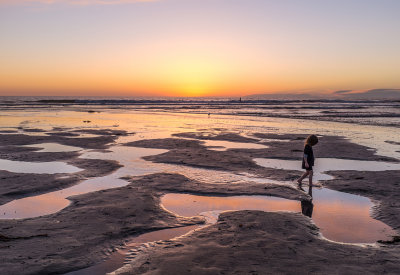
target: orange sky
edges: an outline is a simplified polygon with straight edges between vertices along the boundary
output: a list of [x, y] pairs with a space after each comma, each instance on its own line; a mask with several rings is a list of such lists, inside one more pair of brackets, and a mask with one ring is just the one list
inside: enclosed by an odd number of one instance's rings
[[314, 0], [301, 4], [297, 1], [286, 1], [280, 4], [276, 1], [208, 0], [120, 1], [113, 4], [108, 1], [21, 1], [13, 4], [9, 1], [0, 1], [0, 95], [66, 95], [131, 96], [242, 96], [250, 94], [310, 89], [323, 91], [347, 89], [400, 88], [398, 73], [400, 69], [400, 39], [398, 35], [400, 20], [394, 11], [400, 8], [398, 2], [385, 0], [378, 3], [371, 1], [328, 1], [324, 4]]

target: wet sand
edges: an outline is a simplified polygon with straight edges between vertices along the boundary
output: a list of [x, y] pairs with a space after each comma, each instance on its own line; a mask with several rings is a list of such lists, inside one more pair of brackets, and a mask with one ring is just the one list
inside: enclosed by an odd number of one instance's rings
[[[105, 149], [109, 147], [110, 143], [114, 142], [119, 136], [123, 135], [127, 135], [126, 131], [106, 129], [100, 130], [93, 129], [93, 130], [86, 129], [79, 130], [75, 130], [72, 134], [73, 137], [70, 136], [71, 132], [62, 132], [66, 129], [58, 129], [59, 131], [50, 135], [39, 135], [15, 134], [0, 134], [0, 144], [3, 146], [9, 146], [28, 145], [44, 143], [58, 143], [64, 145], [74, 146], [83, 148], [88, 149]], [[73, 135], [74, 133], [83, 134], [87, 133], [92, 134], [99, 135], [94, 137], [76, 137]], [[38, 128], [36, 132], [45, 132]]]
[[[197, 140], [175, 139], [160, 139], [142, 140], [125, 144], [127, 146], [132, 146], [162, 149], [171, 149], [167, 152], [159, 155], [144, 157], [145, 160], [162, 163], [169, 163], [210, 169], [214, 169], [239, 173], [251, 173], [261, 177], [265, 177], [276, 180], [289, 181], [293, 181], [299, 177], [299, 171], [267, 168], [257, 165], [253, 158], [276, 158], [283, 159], [298, 160], [302, 152], [301, 148], [303, 147], [305, 136], [297, 135], [254, 134], [261, 139], [280, 139], [283, 141], [272, 141], [264, 142], [261, 140], [258, 142], [269, 146], [264, 149], [229, 149], [225, 151], [214, 151], [198, 142], [199, 141], [212, 138], [213, 140], [249, 142], [253, 140], [233, 133], [226, 133], [211, 135], [204, 133], [181, 133], [174, 136], [183, 136], [193, 138], [198, 138]], [[320, 158], [326, 157], [359, 160], [384, 161], [398, 162], [397, 159], [376, 155], [376, 150], [360, 145], [352, 143], [344, 138], [335, 136], [325, 136], [320, 138], [321, 148], [317, 148], [317, 157]]]
[[[42, 217], [20, 220], [0, 220], [1, 244], [0, 257], [6, 262], [0, 268], [1, 273], [25, 274], [46, 273], [61, 273], [87, 267], [105, 258], [105, 251], [112, 246], [121, 245], [125, 238], [155, 230], [196, 224], [204, 222], [203, 218], [198, 217], [190, 218], [178, 217], [159, 206], [159, 199], [162, 194], [169, 192], [187, 192], [198, 194], [241, 195], [245, 194], [264, 195], [277, 195], [291, 199], [310, 199], [307, 195], [295, 189], [276, 186], [269, 188], [262, 184], [254, 185], [237, 185], [233, 187], [221, 185], [212, 185], [192, 181], [178, 174], [155, 174], [147, 176], [129, 179], [130, 184], [124, 187], [112, 189], [71, 197], [72, 204], [58, 213]], [[26, 249], [26, 247], [35, 247], [35, 249]]]
[[77, 184], [87, 178], [104, 176], [111, 173], [121, 167], [116, 161], [108, 160], [84, 159], [76, 158], [68, 159], [68, 163], [78, 168], [82, 169], [82, 171], [71, 174], [64, 173], [52, 174], [20, 173], [16, 173], [0, 170], [0, 178], [2, 183], [0, 186], [0, 204], [4, 204], [15, 199], [41, 194], [62, 189]]
[[116, 161], [108, 160], [84, 159], [79, 158], [80, 152], [36, 152], [42, 149], [39, 147], [28, 147], [23, 145], [39, 144], [51, 142], [66, 145], [76, 146], [85, 149], [107, 149], [117, 137], [110, 135], [93, 138], [68, 138], [56, 136], [31, 136], [23, 134], [8, 134], [6, 135], [0, 135], [1, 144], [0, 149], [0, 158], [13, 161], [34, 162], [42, 163], [58, 161], [63, 161], [82, 170], [82, 171], [70, 174], [66, 173], [50, 174], [20, 173], [15, 173], [3, 170], [0, 170], [0, 176], [2, 183], [0, 186], [0, 203], [4, 204], [15, 199], [46, 193], [51, 191], [58, 190], [74, 185], [87, 178], [103, 176], [111, 173], [121, 167]]
[[[177, 136], [202, 140], [216, 140], [240, 142], [258, 143], [268, 145], [270, 148], [260, 149], [230, 149], [233, 151], [244, 154], [252, 158], [264, 157], [267, 158], [293, 159], [298, 160], [303, 148], [307, 135], [293, 134], [254, 133], [253, 136], [258, 139], [246, 137], [233, 133], [221, 131], [212, 133], [206, 132], [199, 132], [175, 134]], [[398, 162], [399, 160], [383, 156], [376, 155], [376, 150], [365, 146], [353, 143], [344, 137], [338, 136], [319, 136], [319, 144], [323, 144], [323, 146], [316, 145], [317, 158], [335, 158], [360, 160], [383, 161], [389, 161]]]
[[[16, 274], [63, 273], [83, 268], [99, 262], [127, 238], [155, 230], [202, 223], [203, 219], [199, 217], [185, 218], [176, 216], [159, 206], [160, 196], [168, 192], [204, 195], [270, 195], [295, 200], [309, 200], [310, 196], [294, 187], [275, 184], [210, 184], [194, 181], [177, 174], [158, 173], [140, 177], [124, 177], [130, 185], [72, 197], [71, 205], [59, 212], [51, 215], [23, 220], [0, 220], [0, 256], [4, 263], [0, 268], [0, 274]], [[202, 229], [175, 241], [167, 241], [137, 256], [124, 270], [129, 274], [183, 274], [236, 273], [286, 273], [289, 265], [299, 273], [330, 273], [337, 270], [341, 273], [396, 273], [400, 259], [399, 244], [370, 246], [366, 247], [339, 244], [320, 239], [317, 228], [303, 215], [288, 213], [267, 213], [256, 211], [244, 211], [222, 214], [217, 224]], [[247, 173], [278, 180], [295, 180], [300, 172], [261, 167], [252, 159], [258, 157], [298, 159], [303, 143], [304, 135], [274, 135], [260, 133], [251, 138], [232, 133], [216, 133], [211, 137], [205, 133], [194, 134], [182, 133], [173, 138], [135, 141], [124, 145], [170, 150], [160, 155], [143, 157], [148, 161], [167, 163], [227, 171], [235, 173]], [[68, 174], [69, 178], [58, 178], [64, 174], [48, 175], [13, 173], [0, 170], [3, 185], [0, 190], [0, 202], [4, 203], [13, 199], [64, 188], [73, 185], [86, 178], [104, 175], [116, 170], [120, 165], [114, 161], [77, 158], [79, 154], [74, 152], [40, 153], [22, 145], [52, 142], [89, 149], [106, 150], [122, 133], [105, 130], [85, 132], [91, 134], [106, 134], [102, 136], [85, 138], [65, 135], [33, 136], [17, 134], [0, 135], [0, 157], [14, 160], [35, 161], [49, 161], [62, 160], [84, 170], [73, 174]], [[373, 213], [377, 218], [398, 229], [400, 224], [398, 198], [398, 171], [368, 172], [340, 171], [331, 173], [338, 179], [324, 183], [328, 188], [369, 197], [378, 203]], [[376, 155], [374, 150], [351, 142], [341, 137], [325, 136], [320, 139], [325, 145], [317, 150], [317, 157], [327, 157], [396, 162], [396, 159]], [[266, 144], [270, 147], [262, 149], [230, 149], [221, 152], [208, 149], [201, 141], [206, 139]], [[281, 141], [263, 141], [263, 139], [281, 139]]]
[[[351, 274], [363, 272], [368, 274], [385, 273], [396, 273], [400, 259], [400, 250], [398, 244], [361, 246], [339, 244], [320, 238], [318, 228], [305, 216], [286, 213], [268, 213], [251, 211], [222, 214], [218, 223], [177, 240], [169, 241], [151, 248], [146, 252], [137, 256], [132, 262], [116, 272], [116, 274], [217, 274], [224, 273], [233, 274], [252, 273], [256, 274], [275, 273], [288, 273], [287, 267], [295, 268], [296, 273], [331, 273], [333, 272]], [[259, 138], [290, 140], [290, 142], [282, 141], [262, 142], [270, 147], [266, 149], [232, 149], [225, 152], [214, 152], [202, 146], [191, 148], [180, 146], [178, 139], [173, 142], [178, 145], [166, 153], [144, 158], [151, 161], [204, 167], [235, 172], [249, 172], [281, 180], [287, 180], [292, 174], [298, 177], [299, 173], [285, 170], [268, 169], [258, 166], [251, 159], [255, 157], [263, 157], [289, 159], [298, 159], [299, 150], [302, 146], [305, 136], [297, 135], [277, 135], [260, 133], [254, 135]], [[374, 217], [398, 229], [400, 223], [399, 206], [395, 198], [398, 198], [398, 171], [369, 172], [349, 171], [329, 172], [338, 179], [324, 182], [328, 188], [369, 197], [377, 203], [374, 209]], [[346, 159], [399, 162], [395, 159], [377, 155], [376, 151], [370, 148], [352, 143], [343, 137], [325, 136], [319, 139], [324, 146], [318, 152], [318, 157], [338, 157]], [[168, 148], [162, 140], [148, 140], [139, 142], [143, 146], [154, 148]], [[210, 138], [202, 133], [174, 135], [202, 140]], [[212, 139], [230, 141], [239, 139], [230, 135], [216, 135]]]
[[[306, 136], [289, 134], [282, 135], [257, 133], [253, 135], [261, 139], [287, 140], [291, 142], [281, 141], [262, 142], [270, 147], [263, 149], [229, 149], [223, 152], [212, 151], [192, 141], [197, 146], [181, 146], [179, 140], [174, 140], [174, 145], [169, 152], [160, 155], [144, 157], [148, 160], [158, 162], [205, 167], [211, 169], [218, 169], [235, 172], [249, 172], [272, 179], [281, 180], [294, 180], [298, 178], [300, 172], [287, 170], [266, 168], [256, 164], [252, 159], [257, 157], [299, 160], [299, 152], [298, 148], [302, 148]], [[337, 178], [335, 180], [325, 181], [324, 186], [335, 190], [368, 197], [378, 204], [374, 207], [374, 217], [390, 225], [396, 229], [400, 229], [400, 205], [397, 199], [400, 195], [400, 180], [399, 171], [332, 171], [327, 173]], [[315, 149], [318, 158], [326, 157], [359, 160], [398, 162], [397, 159], [376, 155], [376, 150], [361, 145], [355, 144], [342, 137], [332, 136], [322, 136], [319, 143], [324, 145]], [[140, 146], [170, 149], [165, 145], [170, 143], [171, 139], [166, 140], [159, 139], [155, 140], [142, 140], [137, 143], [131, 143]], [[234, 134], [218, 134], [212, 135], [213, 139], [230, 141], [237, 140], [243, 141]], [[187, 133], [174, 135], [200, 139], [209, 139], [209, 135], [202, 133]], [[188, 142], [183, 139], [182, 144]]]
[[217, 223], [175, 240], [167, 241], [157, 245], [140, 254], [129, 264], [118, 270], [112, 274], [294, 274], [397, 274], [400, 258], [398, 246], [368, 246], [346, 245], [335, 243], [319, 238], [318, 229], [308, 218], [300, 214], [290, 213], [272, 213], [257, 211], [236, 211], [221, 214]]

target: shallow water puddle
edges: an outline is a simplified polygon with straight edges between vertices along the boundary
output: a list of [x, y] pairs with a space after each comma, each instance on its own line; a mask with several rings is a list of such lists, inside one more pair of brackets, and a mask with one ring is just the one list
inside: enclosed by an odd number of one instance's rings
[[125, 185], [128, 183], [123, 180], [117, 179], [111, 176], [105, 176], [105, 177], [90, 179], [85, 181], [80, 184], [58, 191], [56, 191], [36, 196], [28, 197], [12, 201], [6, 204], [0, 206], [0, 219], [19, 219], [32, 218], [55, 213], [63, 209], [69, 205], [71, 201], [65, 198], [72, 196], [107, 189], [120, 187]]
[[141, 158], [148, 155], [164, 153], [166, 150], [139, 148], [119, 147], [115, 147], [113, 151], [109, 153], [87, 152], [80, 157], [84, 158], [115, 159], [117, 154], [120, 162], [124, 167], [109, 175], [97, 178], [91, 178], [69, 188], [36, 196], [28, 197], [12, 201], [6, 204], [0, 206], [0, 219], [18, 219], [31, 218], [55, 213], [63, 209], [71, 203], [67, 198], [71, 196], [107, 189], [125, 186], [128, 182], [119, 178], [127, 175], [138, 176], [158, 172], [158, 171], [150, 166], [151, 163], [145, 161]]
[[64, 145], [56, 143], [39, 143], [41, 144], [24, 145], [27, 147], [33, 147], [42, 148], [41, 150], [35, 151], [38, 152], [69, 152], [78, 151], [82, 150], [82, 148], [73, 146]]
[[16, 173], [24, 173], [45, 174], [68, 173], [73, 173], [78, 172], [83, 170], [76, 167], [63, 162], [31, 162], [15, 161], [0, 159], [0, 169]]
[[163, 206], [170, 211], [182, 216], [193, 216], [213, 210], [223, 211], [232, 210], [260, 210], [269, 212], [274, 211], [285, 211], [304, 212], [303, 214], [311, 215], [314, 222], [320, 229], [323, 236], [330, 240], [339, 242], [352, 243], [373, 243], [379, 240], [389, 240], [391, 236], [396, 235], [395, 231], [385, 224], [370, 217], [370, 210], [373, 205], [369, 199], [359, 196], [339, 192], [326, 189], [313, 189], [313, 203], [296, 201], [279, 198], [263, 196], [243, 196], [221, 197], [199, 196], [184, 194], [168, 194], [163, 197], [161, 201]]
[[225, 151], [228, 149], [261, 149], [268, 148], [268, 146], [266, 145], [254, 143], [245, 143], [235, 142], [216, 140], [205, 140], [201, 142], [203, 142], [205, 146], [212, 150], [221, 151]]

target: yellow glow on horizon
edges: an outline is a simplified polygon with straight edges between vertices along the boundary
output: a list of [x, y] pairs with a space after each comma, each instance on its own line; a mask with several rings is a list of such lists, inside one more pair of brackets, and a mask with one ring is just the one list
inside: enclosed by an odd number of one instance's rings
[[198, 59], [182, 58], [182, 59], [166, 63], [164, 67], [160, 68], [160, 72], [161, 76], [159, 80], [162, 85], [169, 90], [172, 91], [174, 96], [194, 97], [211, 95], [217, 92], [222, 87], [218, 87], [221, 83], [225, 82], [225, 75], [223, 66], [210, 60], [202, 60]]
[[[231, 41], [202, 37], [189, 43], [178, 39], [166, 40], [160, 39], [150, 46], [146, 44], [122, 43], [110, 46], [106, 44], [99, 46], [94, 51], [64, 49], [48, 53], [47, 48], [40, 49], [33, 55], [5, 56], [0, 67], [0, 90], [7, 95], [77, 95], [100, 96], [167, 96], [190, 97], [213, 96], [243, 96], [259, 93], [271, 93], [280, 91], [308, 89], [365, 89], [380, 86], [383, 78], [387, 86], [395, 86], [394, 71], [382, 70], [384, 77], [375, 83], [373, 71], [358, 69], [349, 65], [344, 67], [325, 69], [321, 64], [317, 69], [309, 65], [310, 60], [304, 59], [283, 58], [286, 52], [272, 51], [265, 51], [265, 58], [259, 58], [261, 50], [245, 44], [235, 44]], [[368, 75], [368, 82], [364, 79]], [[204, 46], [205, 40], [208, 46]]]

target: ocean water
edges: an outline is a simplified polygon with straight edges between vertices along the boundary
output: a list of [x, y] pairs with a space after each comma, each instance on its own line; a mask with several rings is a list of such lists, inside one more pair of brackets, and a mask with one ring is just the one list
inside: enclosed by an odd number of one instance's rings
[[11, 109], [16, 110], [27, 107], [36, 109], [51, 108], [61, 108], [67, 110], [83, 108], [89, 108], [93, 110], [105, 108], [115, 109], [120, 108], [134, 110], [144, 110], [208, 114], [232, 115], [241, 116], [292, 118], [313, 120], [334, 121], [339, 122], [398, 127], [400, 126], [400, 100], [325, 100], [321, 99], [315, 100], [260, 100], [241, 98], [173, 98], [169, 97], [149, 98], [119, 97], [115, 98], [105, 97], [0, 97], [0, 106], [1, 110]]

